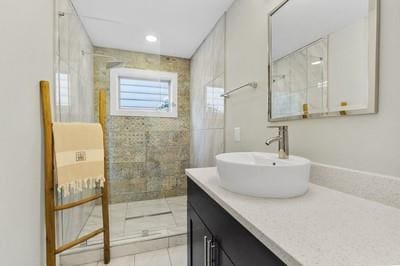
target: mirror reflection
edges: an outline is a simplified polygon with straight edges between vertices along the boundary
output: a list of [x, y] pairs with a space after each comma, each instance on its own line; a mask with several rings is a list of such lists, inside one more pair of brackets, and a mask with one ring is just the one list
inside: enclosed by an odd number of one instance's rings
[[269, 96], [269, 119], [273, 121], [319, 117], [369, 113], [376, 112], [375, 85], [377, 27], [376, 29], [377, 13], [377, 1], [361, 0], [348, 1], [310, 0], [291, 0], [284, 3], [270, 15], [270, 56], [269, 73], [270, 77]]

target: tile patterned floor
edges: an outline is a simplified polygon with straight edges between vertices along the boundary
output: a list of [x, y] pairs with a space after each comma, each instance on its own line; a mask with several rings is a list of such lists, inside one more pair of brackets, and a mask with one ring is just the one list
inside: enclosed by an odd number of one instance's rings
[[[148, 236], [154, 235], [155, 236], [162, 234], [182, 234], [187, 232], [186, 223], [187, 223], [186, 196], [175, 197], [152, 200], [113, 204], [110, 207], [110, 234], [111, 240]], [[87, 222], [81, 232], [80, 236], [84, 235], [97, 229], [102, 226], [102, 221], [101, 206], [95, 206]], [[97, 243], [102, 241], [102, 234], [88, 241], [88, 245]]]
[[[116, 258], [112, 259], [108, 266], [187, 266], [187, 246], [178, 246], [176, 247], [172, 247], [167, 249], [163, 249], [145, 253], [142, 253], [131, 256]], [[80, 266], [105, 266], [101, 261], [97, 263], [93, 263], [82, 265]]]

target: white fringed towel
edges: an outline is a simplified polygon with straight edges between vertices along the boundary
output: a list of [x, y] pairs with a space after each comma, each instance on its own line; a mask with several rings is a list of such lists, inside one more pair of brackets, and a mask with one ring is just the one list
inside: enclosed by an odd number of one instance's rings
[[104, 173], [104, 156], [103, 133], [101, 125], [96, 123], [53, 123], [54, 146], [58, 191], [64, 191], [64, 196], [67, 196], [71, 193], [81, 192], [85, 188], [94, 188], [98, 182], [102, 188], [105, 180]]

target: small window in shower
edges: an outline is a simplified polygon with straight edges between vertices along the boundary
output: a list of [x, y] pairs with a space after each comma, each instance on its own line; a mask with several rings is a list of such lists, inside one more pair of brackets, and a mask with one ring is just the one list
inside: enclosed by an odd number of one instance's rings
[[120, 116], [140, 116], [163, 117], [177, 117], [177, 73], [123, 68], [110, 69], [110, 95], [111, 100], [110, 107], [111, 115]]

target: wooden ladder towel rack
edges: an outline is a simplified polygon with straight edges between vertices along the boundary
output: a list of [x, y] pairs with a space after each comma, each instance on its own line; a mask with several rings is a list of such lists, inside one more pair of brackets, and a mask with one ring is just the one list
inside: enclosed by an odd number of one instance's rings
[[[108, 191], [108, 178], [106, 169], [104, 169], [105, 177], [104, 187], [101, 188], [101, 193], [73, 202], [61, 205], [56, 205], [55, 197], [54, 164], [54, 149], [51, 107], [49, 81], [40, 81], [41, 102], [43, 118], [44, 138], [45, 172], [45, 212], [46, 234], [46, 256], [47, 266], [56, 266], [56, 255], [64, 251], [90, 239], [99, 234], [103, 233], [104, 249], [104, 263], [107, 264], [110, 262], [110, 249], [109, 226]], [[56, 212], [71, 208], [99, 199], [101, 198], [102, 205], [103, 227], [59, 247], [56, 247], [56, 237], [55, 216]], [[101, 125], [105, 137], [106, 131], [105, 123], [106, 111], [106, 106], [105, 91], [100, 89], [99, 96], [99, 122]], [[104, 148], [106, 154], [106, 148]]]

